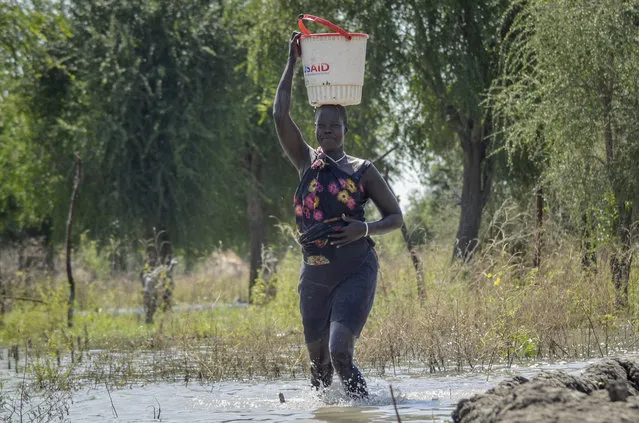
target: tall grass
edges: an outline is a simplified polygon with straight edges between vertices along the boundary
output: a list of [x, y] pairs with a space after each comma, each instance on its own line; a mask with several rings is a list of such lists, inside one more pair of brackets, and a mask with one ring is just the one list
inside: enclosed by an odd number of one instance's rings
[[[414, 270], [398, 233], [381, 239], [377, 248], [381, 266], [376, 301], [356, 349], [356, 359], [365, 371], [380, 375], [395, 372], [428, 372], [481, 368], [533, 359], [580, 359], [603, 356], [637, 348], [639, 319], [639, 269], [633, 269], [628, 308], [618, 310], [606, 265], [597, 272], [583, 272], [579, 253], [568, 240], [553, 243], [554, 247], [545, 249], [541, 268], [530, 268], [529, 253], [512, 238], [497, 237], [482, 248], [471, 263], [450, 263], [450, 245], [434, 242], [420, 250], [427, 297], [418, 299]], [[73, 329], [66, 326], [66, 283], [62, 275], [42, 275], [21, 295], [41, 298], [46, 304], [16, 301], [0, 323], [2, 345], [18, 345], [30, 356], [29, 370], [41, 387], [71, 379], [124, 385], [141, 380], [213, 380], [306, 375], [308, 367], [297, 297], [300, 255], [294, 247], [285, 255], [270, 283], [277, 294], [261, 297], [260, 305], [248, 306], [235, 300], [245, 298], [248, 290], [245, 269], [224, 270], [220, 264], [203, 263], [193, 274], [176, 274], [174, 298], [179, 305], [202, 304], [202, 309], [160, 313], [153, 325], [144, 325], [142, 314], [131, 310], [141, 305], [141, 284], [134, 276], [99, 278], [89, 281], [78, 278], [78, 308]]]

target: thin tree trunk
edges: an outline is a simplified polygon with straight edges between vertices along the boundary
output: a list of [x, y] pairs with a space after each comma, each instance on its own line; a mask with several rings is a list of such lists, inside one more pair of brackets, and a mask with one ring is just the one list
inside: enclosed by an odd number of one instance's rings
[[536, 226], [535, 247], [535, 251], [533, 261], [533, 267], [539, 268], [541, 261], [542, 236], [543, 228], [543, 215], [544, 199], [543, 190], [541, 186], [537, 188], [536, 197]]
[[416, 281], [418, 294], [418, 298], [422, 300], [426, 298], [423, 273], [423, 269], [421, 261], [418, 256], [415, 248], [409, 235], [406, 225], [402, 224], [401, 228], [401, 232], [405, 243], [411, 258], [412, 263], [416, 273]]
[[468, 126], [467, 130], [459, 133], [464, 155], [463, 180], [461, 203], [461, 212], [453, 258], [466, 261], [471, 258], [478, 244], [478, 238], [483, 208], [489, 198], [492, 181], [492, 160], [486, 160], [486, 138], [484, 132], [488, 129], [481, 126], [474, 126], [473, 121], [468, 119]]
[[262, 168], [259, 155], [252, 148], [247, 155], [247, 166], [249, 170], [251, 183], [247, 190], [247, 211], [250, 241], [250, 250], [249, 291], [249, 303], [253, 303], [253, 289], [259, 274], [259, 270], [262, 264], [262, 248], [264, 241], [264, 214], [261, 190], [262, 180], [261, 174]]
[[74, 217], [76, 202], [82, 177], [82, 162], [79, 153], [75, 153], [76, 159], [75, 165], [76, 169], [73, 191], [70, 202], [68, 217], [66, 224], [66, 239], [65, 243], [66, 251], [66, 269], [69, 286], [68, 311], [68, 319], [67, 323], [69, 328], [73, 326], [74, 306], [76, 295], [76, 287], [72, 272], [71, 249], [72, 226]]
[[[411, 258], [412, 263], [416, 273], [416, 280], [418, 295], [419, 299], [425, 299], [425, 290], [422, 264], [414, 245], [411, 239], [407, 228], [405, 222], [402, 222], [401, 231], [404, 242]], [[389, 182], [387, 167], [384, 172], [384, 178], [391, 192], [396, 195]]]

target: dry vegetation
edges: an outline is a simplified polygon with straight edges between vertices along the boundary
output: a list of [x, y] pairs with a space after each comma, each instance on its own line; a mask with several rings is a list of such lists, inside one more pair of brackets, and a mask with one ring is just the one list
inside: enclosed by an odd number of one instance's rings
[[[159, 314], [154, 325], [145, 325], [140, 311], [141, 285], [135, 275], [101, 278], [99, 272], [78, 270], [78, 311], [73, 329], [66, 326], [66, 284], [62, 275], [14, 274], [11, 295], [41, 300], [45, 303], [4, 299], [7, 306], [0, 328], [4, 346], [18, 345], [22, 355], [16, 371], [23, 371], [25, 358], [35, 387], [72, 386], [79, 382], [117, 385], [156, 380], [204, 381], [253, 377], [294, 377], [306, 375], [308, 366], [297, 302], [299, 254], [293, 247], [286, 255], [269, 283], [277, 289], [273, 297], [261, 297], [260, 305], [248, 306], [243, 302], [247, 291], [246, 267], [235, 255], [217, 253], [187, 275], [178, 271], [174, 296], [179, 310]], [[639, 319], [638, 269], [634, 269], [628, 309], [616, 308], [615, 297], [606, 266], [600, 264], [597, 272], [583, 272], [579, 253], [567, 239], [545, 250], [541, 268], [530, 268], [529, 252], [519, 250], [517, 239], [503, 237], [480, 250], [471, 264], [450, 264], [450, 246], [433, 242], [420, 251], [425, 271], [426, 298], [418, 299], [414, 271], [398, 234], [383, 238], [377, 247], [381, 263], [377, 300], [357, 348], [357, 362], [368, 372], [381, 375], [401, 368], [403, 372], [429, 372], [466, 369], [482, 369], [535, 359], [585, 359], [637, 349]], [[84, 266], [92, 260], [77, 258]]]

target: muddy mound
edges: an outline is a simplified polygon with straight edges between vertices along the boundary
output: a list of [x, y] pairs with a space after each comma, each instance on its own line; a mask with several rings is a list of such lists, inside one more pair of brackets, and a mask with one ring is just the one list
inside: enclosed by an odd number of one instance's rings
[[538, 376], [531, 380], [519, 376], [506, 380], [484, 393], [460, 401], [452, 415], [453, 421], [457, 423], [518, 422], [639, 422], [639, 362], [617, 359], [608, 359], [588, 367], [580, 377], [572, 376], [562, 371], [543, 372]]

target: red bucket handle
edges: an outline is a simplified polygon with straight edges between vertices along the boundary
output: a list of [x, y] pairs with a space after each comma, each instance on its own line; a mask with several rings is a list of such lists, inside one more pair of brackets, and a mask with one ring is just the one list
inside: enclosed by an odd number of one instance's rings
[[300, 14], [298, 17], [298, 23], [299, 27], [303, 34], [308, 35], [312, 35], [305, 26], [303, 22], [304, 20], [313, 21], [319, 24], [323, 25], [332, 30], [337, 32], [345, 37], [349, 40], [353, 37], [346, 31], [340, 27], [325, 19], [311, 15], [305, 14]]

